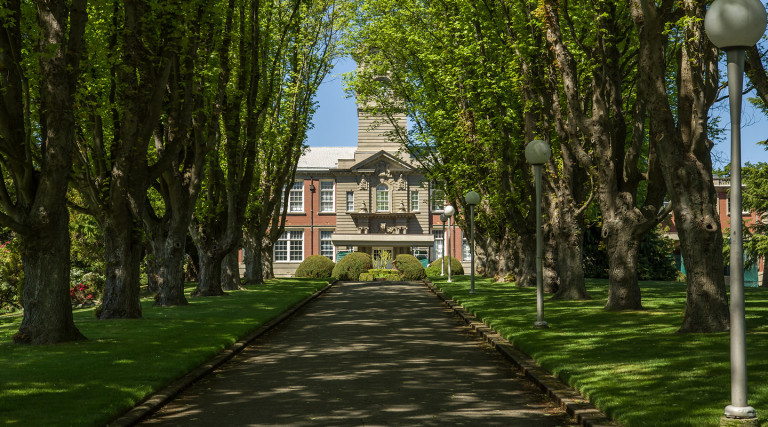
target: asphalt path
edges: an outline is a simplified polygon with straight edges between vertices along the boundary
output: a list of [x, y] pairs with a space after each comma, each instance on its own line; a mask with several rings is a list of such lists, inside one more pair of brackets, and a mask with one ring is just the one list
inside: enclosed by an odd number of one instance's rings
[[142, 424], [146, 425], [253, 426], [282, 425], [298, 426], [487, 425], [520, 426], [544, 426], [575, 425], [570, 418], [516, 371], [512, 365], [470, 332], [423, 284], [415, 282], [350, 282], [338, 284], [282, 325], [260, 338], [211, 375], [197, 382]]

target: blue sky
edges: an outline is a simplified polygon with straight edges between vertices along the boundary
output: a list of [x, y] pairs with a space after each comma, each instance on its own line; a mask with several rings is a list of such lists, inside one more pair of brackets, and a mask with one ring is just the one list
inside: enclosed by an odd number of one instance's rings
[[[355, 62], [350, 57], [339, 62], [320, 87], [317, 96], [319, 107], [313, 119], [314, 127], [308, 134], [308, 146], [355, 146], [357, 142], [357, 119], [356, 106], [354, 98], [347, 98], [343, 86], [342, 73], [354, 70]], [[764, 146], [759, 146], [755, 142], [768, 139], [768, 118], [760, 112], [753, 109], [746, 99], [743, 104], [742, 125], [742, 163], [768, 162], [768, 152]], [[730, 161], [730, 129], [727, 99], [716, 106], [714, 112], [725, 116], [723, 123], [726, 127], [725, 138], [721, 141], [717, 141], [714, 150], [715, 167], [720, 168]]]

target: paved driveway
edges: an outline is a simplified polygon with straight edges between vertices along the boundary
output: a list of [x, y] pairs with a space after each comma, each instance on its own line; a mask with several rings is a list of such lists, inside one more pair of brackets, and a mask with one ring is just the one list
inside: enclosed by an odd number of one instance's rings
[[258, 340], [209, 378], [203, 379], [144, 423], [150, 425], [247, 425], [252, 426], [275, 425], [307, 426], [320, 425], [474, 425], [535, 426], [572, 425], [570, 419], [513, 370], [510, 364], [475, 337], [420, 283], [404, 282], [350, 283], [338, 284], [286, 323]]

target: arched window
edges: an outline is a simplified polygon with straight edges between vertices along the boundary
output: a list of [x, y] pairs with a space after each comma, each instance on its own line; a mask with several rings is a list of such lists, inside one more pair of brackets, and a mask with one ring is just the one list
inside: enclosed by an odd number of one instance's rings
[[382, 184], [376, 187], [376, 211], [390, 211], [389, 202], [389, 190], [388, 185]]

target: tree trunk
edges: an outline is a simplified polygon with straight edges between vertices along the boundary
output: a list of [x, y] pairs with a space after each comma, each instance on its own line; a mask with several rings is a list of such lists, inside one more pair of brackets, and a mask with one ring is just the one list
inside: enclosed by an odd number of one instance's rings
[[186, 238], [186, 231], [178, 235], [174, 235], [160, 236], [153, 244], [153, 250], [158, 271], [157, 275], [159, 288], [155, 298], [154, 306], [175, 306], [189, 304], [184, 294], [185, 273], [184, 268], [184, 263], [186, 256], [184, 249], [184, 241]]
[[549, 293], [553, 294], [558, 291], [560, 278], [559, 278], [557, 262], [557, 252], [559, 244], [556, 240], [551, 227], [545, 227], [543, 254], [543, 289], [544, 293]]
[[140, 303], [140, 266], [142, 250], [141, 239], [141, 230], [129, 219], [122, 217], [122, 221], [111, 218], [104, 222], [104, 228], [106, 272], [105, 293], [102, 300], [102, 308], [98, 319], [127, 318], [142, 318], [142, 311]]
[[559, 276], [559, 287], [553, 298], [561, 300], [582, 300], [590, 298], [586, 290], [582, 252], [584, 233], [578, 219], [573, 214], [573, 208], [563, 203], [564, 207], [560, 205], [556, 220], [553, 224], [555, 239], [558, 243], [556, 253]]
[[273, 279], [275, 278], [273, 270], [273, 254], [272, 245], [267, 246], [262, 246], [260, 253], [261, 253], [259, 262], [261, 278], [261, 283], [268, 279]]
[[239, 262], [238, 255], [239, 257], [239, 249], [234, 249], [223, 258], [221, 265], [221, 285], [223, 290], [227, 291], [231, 291], [243, 289], [240, 279]]
[[53, 223], [36, 234], [23, 237], [22, 257], [24, 274], [24, 283], [22, 295], [24, 314], [20, 328], [13, 338], [14, 343], [33, 344], [49, 344], [86, 339], [74, 325], [71, 303], [69, 295], [70, 283], [70, 239], [68, 227], [69, 214], [62, 204], [62, 208], [55, 212], [49, 212]]
[[640, 238], [634, 235], [633, 226], [619, 225], [618, 221], [616, 226], [610, 226], [606, 220], [603, 230], [603, 236], [605, 240], [609, 259], [609, 289], [608, 300], [605, 308], [609, 310], [642, 310], [641, 293], [638, 282], [637, 270]]
[[155, 293], [159, 292], [159, 275], [157, 261], [154, 252], [146, 254], [145, 259], [146, 266], [147, 284], [147, 290], [151, 293]]
[[517, 281], [516, 284], [519, 287], [536, 287], [536, 257], [535, 253], [536, 243], [536, 235], [521, 235], [517, 237], [518, 264], [515, 271]]
[[256, 280], [256, 263], [257, 257], [255, 253], [255, 245], [252, 238], [246, 233], [243, 240], [243, 262], [245, 265], [245, 280], [247, 284], [260, 284], [260, 282]]
[[223, 254], [217, 253], [212, 251], [206, 250], [198, 246], [200, 265], [200, 269], [198, 277], [198, 285], [192, 296], [196, 297], [201, 296], [220, 296], [225, 294], [221, 285], [221, 265], [223, 258]]
[[[696, 209], [691, 209], [687, 203], [681, 203], [675, 210], [675, 223], [681, 243], [681, 250], [687, 274], [686, 307], [682, 325], [678, 332], [708, 332], [725, 331], [729, 329], [729, 306], [723, 274], [722, 235], [719, 222], [714, 215], [701, 215], [708, 210], [699, 205]], [[716, 201], [715, 192], [713, 186], [709, 200]], [[703, 206], [711, 212], [715, 212], [714, 206], [711, 204]]]

